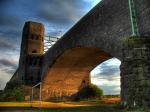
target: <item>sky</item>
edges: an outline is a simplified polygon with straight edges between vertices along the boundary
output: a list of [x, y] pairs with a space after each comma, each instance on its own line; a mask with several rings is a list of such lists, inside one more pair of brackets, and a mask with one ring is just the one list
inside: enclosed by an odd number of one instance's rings
[[[66, 32], [79, 20], [98, 3], [101, 0], [0, 0], [0, 15], [1, 13], [0, 20], [0, 89], [4, 88], [7, 81], [9, 81], [16, 69], [17, 69], [18, 65], [20, 50], [21, 38], [23, 26], [26, 21], [34, 21], [43, 23], [45, 26], [45, 35], [50, 35], [56, 37], [60, 37]], [[120, 61], [116, 59], [111, 59], [111, 60], [104, 62], [93, 71], [91, 73], [91, 77], [92, 82], [103, 88], [106, 94], [111, 92], [112, 94], [114, 93], [118, 94], [120, 90], [118, 89], [120, 85], [119, 80], [119, 69]]]
[[98, 85], [102, 90], [103, 88], [104, 94], [108, 95], [111, 94], [111, 95], [120, 94], [120, 64], [121, 64], [120, 60], [116, 59], [117, 58], [113, 58], [111, 59], [110, 59], [102, 63], [95, 68], [91, 71], [91, 82], [96, 85]]

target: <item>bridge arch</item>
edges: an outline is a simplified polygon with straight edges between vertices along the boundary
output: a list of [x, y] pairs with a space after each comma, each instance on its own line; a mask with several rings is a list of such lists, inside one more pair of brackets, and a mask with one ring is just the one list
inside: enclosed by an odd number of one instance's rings
[[59, 97], [71, 97], [75, 95], [81, 88], [90, 84], [90, 72], [99, 64], [109, 59], [113, 58], [113, 56], [105, 52], [99, 48], [94, 46], [78, 46], [78, 47], [67, 49], [60, 55], [59, 55], [50, 67], [49, 65], [46, 74], [43, 78], [43, 98], [44, 100], [54, 97], [54, 96]]
[[[53, 47], [48, 50], [44, 56], [42, 71], [43, 93], [43, 98], [48, 98], [51, 94], [55, 95], [60, 94], [58, 95], [63, 95], [67, 92], [67, 96], [72, 95], [76, 91], [64, 92], [56, 91], [54, 90], [58, 90], [54, 84], [57, 82], [61, 82], [56, 75], [60, 75], [60, 78], [69, 74], [74, 74], [69, 71], [69, 69], [64, 72], [61, 68], [66, 66], [65, 62], [66, 63], [73, 68], [80, 67], [84, 70], [85, 65], [87, 60], [89, 68], [83, 72], [85, 74], [90, 72], [84, 72], [86, 71], [90, 71], [92, 67], [96, 66], [98, 62], [99, 63], [112, 57], [115, 57], [122, 61], [122, 52], [123, 47], [122, 45], [125, 39], [128, 39], [128, 37], [131, 37], [132, 33], [130, 17], [128, 2], [128, 0], [103, 0], [85, 16], [64, 35]], [[149, 90], [149, 81], [144, 75], [144, 71], [147, 75], [149, 73], [146, 67], [149, 66], [149, 62], [148, 65], [145, 60], [149, 56], [144, 54], [140, 54], [142, 61], [138, 63], [135, 58], [139, 58], [138, 53], [145, 52], [149, 52], [144, 50], [146, 46], [149, 51], [149, 43], [145, 43], [150, 39], [139, 39], [135, 40], [135, 45], [132, 46], [132, 38], [130, 43], [127, 44], [130, 46], [125, 46], [125, 54], [128, 55], [123, 57], [126, 60], [122, 66], [121, 64], [121, 76], [122, 86], [123, 90], [121, 95], [125, 102], [134, 106], [135, 102], [138, 105], [144, 105], [149, 104], [149, 97], [145, 88], [140, 94], [140, 87], [141, 85], [144, 89], [144, 85], [148, 86], [146, 90]], [[149, 0], [135, 0], [135, 8], [137, 12], [137, 19], [139, 31], [141, 37], [149, 37], [150, 33], [150, 29], [149, 25], [150, 21], [149, 16]], [[145, 68], [140, 68], [144, 59]], [[52, 74], [56, 82], [51, 83], [52, 78]], [[102, 59], [96, 56], [102, 56], [102, 54], [106, 56]], [[146, 79], [144, 83], [140, 76], [144, 77]], [[84, 54], [89, 53], [88, 52], [94, 55], [88, 56]], [[130, 63], [132, 63], [132, 67], [126, 66]], [[66, 90], [68, 91], [71, 89], [66, 86]], [[74, 53], [79, 56], [75, 58]], [[58, 88], [62, 87], [62, 82]], [[139, 44], [138, 49], [137, 48], [136, 44]], [[57, 69], [59, 74], [57, 72], [53, 72]], [[72, 81], [76, 82], [74, 77]], [[148, 96], [143, 96], [141, 93], [142, 93]], [[51, 84], [54, 85], [51, 89]], [[53, 92], [49, 94], [50, 90]], [[84, 61], [84, 67], [82, 66]], [[136, 77], [138, 73], [139, 77]], [[46, 88], [49, 86], [50, 89]], [[135, 50], [140, 50], [138, 52]], [[72, 59], [71, 56], [74, 56]], [[138, 41], [142, 41], [141, 43]], [[80, 87], [78, 84], [78, 88]], [[76, 63], [82, 63], [80, 64]]]
[[[131, 31], [130, 20], [128, 9], [128, 1], [124, 0], [121, 3], [120, 0], [113, 2], [109, 0], [104, 0], [101, 2], [70, 29], [63, 37], [59, 40], [45, 53], [43, 62], [42, 71], [43, 93], [45, 97], [48, 97], [48, 95], [55, 94], [60, 94], [62, 93], [59, 93], [58, 85], [56, 88], [56, 82], [59, 86], [58, 82], [62, 82], [64, 81], [59, 81], [57, 77], [63, 77], [73, 73], [73, 69], [78, 68], [78, 74], [80, 70], [84, 72], [79, 74], [85, 74], [82, 76], [89, 76], [86, 74], [90, 74], [90, 71], [96, 66], [102, 62], [113, 57], [120, 59], [118, 60], [122, 60], [122, 43], [125, 38], [130, 36], [131, 35]], [[80, 85], [78, 85], [74, 90], [77, 92]], [[54, 77], [55, 83], [52, 80], [52, 76]], [[69, 68], [65, 71], [65, 66], [67, 66], [66, 68], [68, 67]], [[76, 93], [75, 92], [75, 91], [73, 92], [69, 92], [72, 94]], [[81, 77], [80, 81], [81, 83], [83, 79]], [[124, 12], [120, 11], [122, 10], [126, 10]], [[51, 88], [52, 86], [49, 85], [55, 85]], [[56, 74], [58, 75], [60, 76], [56, 76]], [[62, 83], [60, 83], [61, 87]], [[67, 88], [67, 84], [66, 87], [64, 88]], [[88, 68], [85, 67], [88, 66]], [[48, 92], [53, 92], [51, 93]]]

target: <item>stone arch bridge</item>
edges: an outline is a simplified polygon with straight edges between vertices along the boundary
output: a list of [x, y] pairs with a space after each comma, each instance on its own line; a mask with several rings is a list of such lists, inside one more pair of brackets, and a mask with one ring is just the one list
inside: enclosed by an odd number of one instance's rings
[[[81, 88], [90, 83], [89, 75], [92, 69], [104, 61], [114, 57], [118, 58], [122, 62], [121, 69], [121, 92], [122, 100], [125, 104], [132, 105], [139, 105], [150, 106], [150, 97], [149, 99], [150, 91], [150, 42], [149, 38], [150, 32], [150, 0], [134, 0], [134, 8], [132, 7], [133, 3], [129, 5], [128, 0], [103, 0], [95, 7], [78, 22], [60, 39], [43, 55], [43, 63], [41, 67], [42, 85], [42, 96], [43, 100], [46, 100], [53, 96], [64, 96], [68, 97], [72, 96], [78, 92]], [[133, 32], [133, 27], [138, 31], [140, 35], [132, 36]], [[136, 12], [136, 21], [130, 21], [135, 19], [134, 17], [134, 11]], [[130, 7], [133, 8], [133, 12], [130, 12]], [[134, 27], [135, 22], [138, 24]]]

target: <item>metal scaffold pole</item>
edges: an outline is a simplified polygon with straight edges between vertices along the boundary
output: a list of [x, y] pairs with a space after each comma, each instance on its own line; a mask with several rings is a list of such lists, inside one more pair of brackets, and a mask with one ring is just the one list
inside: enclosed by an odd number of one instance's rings
[[39, 82], [39, 83], [32, 87], [32, 98], [31, 96], [32, 100], [33, 103], [33, 101], [34, 89], [35, 88], [38, 86], [40, 86], [39, 98], [40, 104], [39, 108], [41, 109], [42, 107], [42, 82]]
[[135, 0], [128, 0], [129, 2], [130, 18], [131, 20], [132, 32], [132, 36], [140, 37], [139, 36], [141, 35], [139, 33], [137, 21], [136, 12], [134, 1]]

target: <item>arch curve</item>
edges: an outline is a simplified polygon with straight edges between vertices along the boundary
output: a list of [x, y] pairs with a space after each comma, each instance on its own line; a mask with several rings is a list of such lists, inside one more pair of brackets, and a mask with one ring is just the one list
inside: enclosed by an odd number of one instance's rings
[[[72, 48], [67, 50], [61, 55], [60, 55], [52, 66], [48, 68], [46, 75], [43, 78], [43, 90], [44, 96], [42, 97], [46, 100], [48, 98], [50, 98], [56, 96], [60, 97], [63, 96], [70, 96], [70, 97], [76, 94], [79, 90], [85, 86], [89, 85], [91, 83], [90, 80], [90, 73], [98, 64], [103, 62], [113, 57], [98, 48], [94, 47], [87, 47], [79, 46], [81, 47]], [[83, 85], [83, 81], [85, 82]]]

